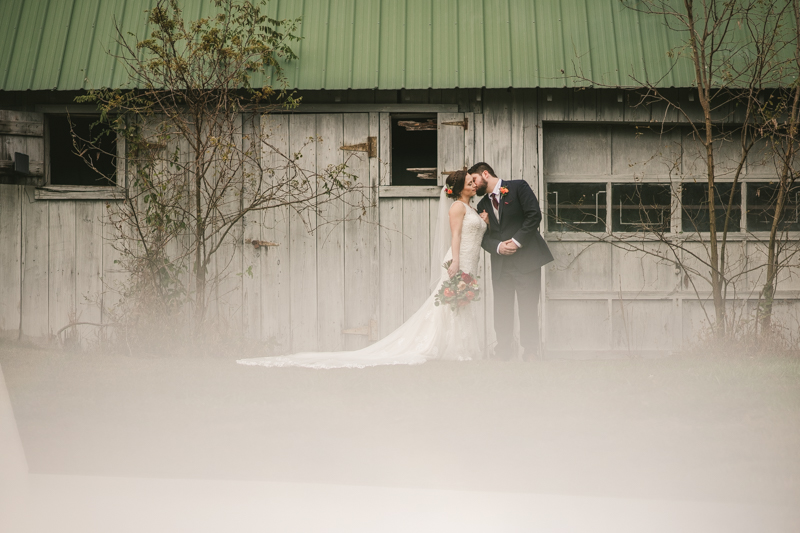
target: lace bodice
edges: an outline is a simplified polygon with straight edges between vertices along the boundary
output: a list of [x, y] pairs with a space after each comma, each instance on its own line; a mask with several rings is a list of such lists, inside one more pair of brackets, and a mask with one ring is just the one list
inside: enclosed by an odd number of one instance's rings
[[[462, 227], [462, 231], [459, 255], [459, 265], [461, 270], [474, 275], [478, 273], [478, 264], [480, 256], [482, 238], [487, 228], [487, 226], [478, 213], [469, 205], [465, 204], [467, 208]], [[450, 248], [444, 260], [446, 262], [452, 258], [452, 251]]]

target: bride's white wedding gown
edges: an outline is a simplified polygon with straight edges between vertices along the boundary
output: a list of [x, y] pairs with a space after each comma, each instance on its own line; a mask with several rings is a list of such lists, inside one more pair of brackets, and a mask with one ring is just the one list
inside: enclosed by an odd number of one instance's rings
[[[290, 355], [243, 359], [236, 361], [241, 364], [275, 367], [296, 366], [314, 368], [361, 368], [369, 366], [400, 364], [419, 364], [429, 360], [469, 360], [482, 358], [482, 351], [475, 333], [478, 329], [477, 312], [478, 303], [468, 305], [455, 312], [447, 306], [434, 306], [434, 296], [438, 289], [434, 290], [417, 312], [397, 329], [381, 340], [360, 350], [333, 352], [309, 352]], [[473, 275], [477, 274], [482, 238], [487, 226], [474, 209], [469, 205], [463, 222], [459, 258], [459, 264], [462, 271]], [[439, 284], [448, 278], [446, 269], [442, 267]], [[441, 264], [452, 258], [452, 249], [448, 251]]]

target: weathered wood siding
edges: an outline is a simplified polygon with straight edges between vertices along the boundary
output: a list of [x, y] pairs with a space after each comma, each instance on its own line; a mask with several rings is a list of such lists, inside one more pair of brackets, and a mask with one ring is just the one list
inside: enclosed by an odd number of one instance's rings
[[[350, 156], [338, 147], [361, 143], [371, 136], [378, 138], [378, 158], [356, 151], [349, 160], [350, 171], [366, 183], [375, 206], [363, 220], [323, 227], [311, 235], [299, 217], [286, 208], [248, 215], [216, 267], [225, 280], [214, 297], [214, 314], [229, 323], [232, 333], [265, 342], [275, 352], [354, 349], [370, 344], [370, 330], [383, 337], [409, 318], [428, 295], [431, 245], [438, 206], [436, 196], [378, 194], [391, 185], [389, 112], [363, 112], [275, 115], [242, 121], [243, 143], [259, 128], [278, 151], [297, 152], [310, 136], [322, 139], [304, 148], [303, 165], [317, 172]], [[675, 110], [634, 108], [631, 94], [620, 91], [529, 90], [404, 91], [403, 104], [458, 104], [458, 112], [439, 113], [439, 123], [467, 120], [468, 128], [440, 125], [438, 173], [455, 170], [482, 160], [490, 163], [502, 179], [525, 179], [547, 209], [546, 183], [596, 181], [633, 184], [641, 174], [669, 176], [671, 170], [652, 156], [676, 163], [680, 175], [699, 173], [696, 146], [683, 143], [678, 130], [664, 136], [632, 135], [624, 128], [666, 118], [679, 122]], [[556, 260], [544, 270], [542, 314], [544, 348], [556, 354], [680, 350], [703, 330], [706, 317], [681, 271], [649, 254], [628, 252], [577, 234], [546, 233]], [[72, 321], [105, 322], [105, 314], [120, 296], [113, 290], [124, 276], [116, 262], [105, 201], [35, 200], [33, 186], [0, 184], [0, 334], [9, 337], [47, 338]], [[790, 327], [800, 325], [800, 276], [789, 268], [781, 273], [775, 318]], [[733, 236], [729, 249], [735, 269], [763, 262], [764, 243], [743, 233]], [[749, 300], [736, 309], [751, 312], [764, 271], [753, 268], [734, 282], [730, 295]], [[484, 323], [478, 342], [494, 343], [491, 286], [487, 284], [481, 306]], [[324, 206], [320, 217], [344, 215], [344, 201]], [[90, 340], [99, 330], [87, 326], [68, 332]], [[479, 274], [483, 283], [491, 277], [489, 257], [483, 257]], [[257, 146], [267, 167], [277, 155], [265, 145]], [[253, 248], [252, 239], [279, 243], [276, 247]], [[4, 137], [0, 157], [7, 159], [12, 141]], [[754, 165], [747, 170], [751, 179], [768, 175]], [[358, 102], [356, 96], [342, 92], [343, 102]], [[656, 249], [665, 245], [654, 242], [644, 245]], [[698, 288], [705, 299], [709, 288]]]

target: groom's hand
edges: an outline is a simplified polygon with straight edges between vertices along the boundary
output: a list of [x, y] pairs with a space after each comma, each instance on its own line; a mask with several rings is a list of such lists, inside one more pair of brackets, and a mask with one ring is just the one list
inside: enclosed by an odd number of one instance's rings
[[510, 240], [508, 241], [504, 241], [500, 244], [498, 249], [498, 253], [502, 255], [511, 255], [515, 253], [517, 249], [517, 245]]

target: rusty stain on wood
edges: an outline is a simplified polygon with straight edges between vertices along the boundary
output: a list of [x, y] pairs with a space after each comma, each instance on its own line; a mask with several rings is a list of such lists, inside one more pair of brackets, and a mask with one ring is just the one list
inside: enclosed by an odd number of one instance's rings
[[345, 334], [367, 336], [370, 341], [376, 341], [379, 339], [378, 326], [376, 319], [371, 319], [368, 325], [355, 328], [343, 329], [341, 333]]
[[261, 247], [270, 247], [279, 246], [279, 243], [272, 242], [253, 239], [246, 242], [253, 245], [255, 249], [259, 249]]

